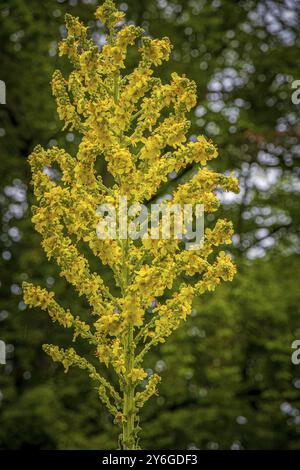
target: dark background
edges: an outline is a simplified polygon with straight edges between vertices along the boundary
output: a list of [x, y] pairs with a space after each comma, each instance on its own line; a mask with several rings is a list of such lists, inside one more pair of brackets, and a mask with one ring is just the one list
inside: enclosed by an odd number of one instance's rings
[[[300, 337], [299, 181], [300, 129], [299, 122], [300, 104], [292, 104], [292, 81], [300, 78], [300, 2], [295, 0], [256, 1], [256, 0], [129, 1], [118, 4], [127, 14], [127, 18], [144, 27], [154, 37], [169, 36], [174, 45], [173, 57], [159, 72], [166, 81], [172, 71], [185, 74], [197, 82], [199, 102], [195, 112], [191, 113], [192, 134], [204, 134], [218, 144], [221, 156], [212, 164], [220, 171], [235, 170], [241, 182], [241, 195], [227, 197], [218, 215], [233, 219], [236, 233], [232, 250], [238, 265], [238, 273], [233, 283], [219, 287], [215, 292], [196, 300], [192, 317], [162, 346], [149, 356], [146, 367], [161, 373], [160, 394], [147, 404], [142, 415], [142, 444], [145, 449], [300, 449], [300, 367], [291, 363], [292, 342]], [[65, 303], [80, 304], [73, 291], [59, 276], [55, 265], [47, 261], [30, 221], [30, 205], [33, 201], [27, 157], [36, 144], [64, 146], [71, 154], [76, 151], [78, 136], [61, 131], [49, 85], [52, 73], [57, 67], [66, 71], [66, 62], [57, 57], [57, 42], [65, 35], [64, 14], [68, 12], [88, 22], [95, 40], [100, 43], [103, 32], [94, 20], [95, 1], [89, 0], [0, 1], [0, 79], [5, 81], [7, 89], [7, 105], [0, 105], [1, 230], [0, 241], [1, 272], [0, 337], [7, 345], [7, 365], [0, 365], [0, 449], [86, 449], [115, 448], [118, 432], [83, 372], [72, 369], [66, 377], [61, 367], [53, 364], [41, 349], [43, 342], [69, 345], [70, 337], [50, 322], [46, 313], [27, 309], [22, 300], [21, 283], [28, 278], [54, 290]]]

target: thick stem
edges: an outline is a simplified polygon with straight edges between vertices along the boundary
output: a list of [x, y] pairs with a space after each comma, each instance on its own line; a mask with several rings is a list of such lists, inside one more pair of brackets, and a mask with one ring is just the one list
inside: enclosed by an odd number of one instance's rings
[[[130, 375], [134, 365], [135, 356], [134, 339], [134, 327], [129, 324], [127, 335], [123, 340], [125, 359], [125, 378], [123, 400], [123, 413], [124, 419], [123, 423], [122, 446], [123, 450], [132, 450], [137, 449], [136, 434], [135, 426], [136, 416], [135, 399], [134, 401], [135, 386]], [[122, 241], [122, 280], [121, 285], [122, 295], [125, 296], [128, 283], [128, 239]], [[114, 77], [114, 100], [116, 104], [119, 100], [119, 96], [120, 76], [117, 72]], [[121, 180], [119, 180], [119, 184], [121, 187]]]
[[129, 375], [132, 370], [134, 363], [133, 333], [133, 328], [129, 327], [128, 337], [126, 343], [125, 360], [126, 376], [126, 380], [123, 398], [123, 412], [125, 420], [123, 424], [123, 437], [122, 441], [123, 449], [128, 450], [133, 450], [137, 448], [135, 432], [135, 420], [136, 414], [134, 398], [134, 390], [135, 388]]
[[[123, 341], [125, 360], [125, 369], [123, 403], [123, 412], [124, 418], [122, 440], [122, 448], [125, 450], [132, 450], [137, 449], [136, 434], [135, 426], [136, 416], [135, 399], [134, 401], [135, 386], [132, 381], [131, 374], [134, 364], [135, 359], [134, 334], [134, 327], [130, 324], [128, 327], [126, 336]], [[122, 261], [123, 265], [122, 274], [122, 294], [125, 295], [128, 282], [128, 269], [127, 265], [128, 247], [128, 239], [122, 243]]]

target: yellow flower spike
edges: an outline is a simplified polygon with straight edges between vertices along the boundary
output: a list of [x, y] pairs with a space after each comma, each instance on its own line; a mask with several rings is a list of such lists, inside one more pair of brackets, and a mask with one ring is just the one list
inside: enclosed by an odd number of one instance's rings
[[[86, 371], [96, 385], [100, 399], [122, 429], [120, 442], [123, 449], [138, 449], [138, 411], [150, 397], [156, 394], [160, 378], [156, 373], [148, 377], [143, 367], [144, 357], [152, 347], [165, 341], [191, 313], [194, 296], [213, 290], [223, 281], [231, 281], [237, 269], [230, 256], [222, 250], [212, 261], [211, 256], [220, 245], [230, 244], [233, 233], [232, 222], [218, 218], [214, 226], [205, 229], [203, 244], [185, 252], [182, 237], [162, 239], [163, 227], [159, 220], [159, 239], [152, 239], [150, 226], [146, 226], [145, 238], [134, 240], [120, 235], [117, 219], [115, 237], [101, 239], [97, 227], [103, 216], [97, 210], [101, 204], [108, 204], [118, 211], [121, 205], [120, 198], [126, 196], [130, 207], [132, 203], [145, 204], [149, 210], [159, 189], [168, 181], [170, 173], [179, 173], [189, 166], [193, 167], [192, 175], [171, 184], [169, 198], [160, 202], [161, 208], [168, 209], [174, 204], [204, 205], [205, 213], [216, 212], [220, 205], [219, 190], [238, 192], [238, 182], [234, 175], [224, 175], [209, 169], [205, 166], [219, 155], [215, 145], [200, 134], [193, 142], [188, 137], [190, 122], [187, 115], [197, 104], [196, 84], [185, 76], [172, 73], [168, 84], [155, 75], [155, 68], [170, 58], [172, 46], [168, 38], [156, 39], [148, 38], [142, 28], [126, 24], [124, 13], [119, 11], [111, 0], [106, 0], [96, 11], [96, 17], [103, 25], [107, 35], [101, 49], [89, 38], [88, 29], [78, 18], [66, 15], [67, 36], [59, 46], [60, 55], [66, 55], [74, 68], [67, 78], [58, 71], [53, 74], [52, 91], [56, 101], [58, 114], [65, 127], [80, 135], [80, 142], [74, 156], [57, 147], [46, 150], [37, 145], [29, 158], [36, 204], [32, 209], [35, 228], [42, 236], [42, 246], [48, 258], [57, 261], [61, 274], [87, 302], [92, 321], [87, 323], [57, 303], [53, 293], [28, 283], [23, 284], [24, 300], [29, 306], [47, 310], [51, 319], [66, 328], [74, 328], [74, 341], [78, 336], [93, 347], [91, 361], [78, 355], [74, 348], [63, 349], [53, 345], [44, 345], [44, 350], [53, 360], [62, 364], [66, 371], [71, 367], [78, 367]], [[128, 49], [134, 48], [137, 56], [137, 66], [126, 76]], [[104, 366], [113, 372], [118, 390], [97, 370]], [[103, 266], [109, 267], [112, 280], [110, 291], [99, 273]], [[112, 184], [108, 187], [97, 171], [104, 161]], [[91, 270], [89, 256], [95, 256], [99, 269]], [[173, 231], [175, 223], [173, 215], [169, 220]], [[131, 213], [128, 221], [135, 219]]]
[[124, 13], [118, 10], [117, 9], [113, 1], [109, 0], [106, 0], [102, 5], [98, 7], [95, 14], [96, 18], [109, 28], [113, 28], [116, 24], [120, 22], [125, 15]]

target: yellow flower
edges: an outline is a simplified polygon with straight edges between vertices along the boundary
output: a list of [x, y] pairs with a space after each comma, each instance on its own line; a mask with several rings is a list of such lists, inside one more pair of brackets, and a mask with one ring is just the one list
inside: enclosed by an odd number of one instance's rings
[[133, 368], [130, 373], [129, 376], [129, 377], [134, 383], [137, 382], [144, 380], [147, 376], [147, 373], [141, 368]]

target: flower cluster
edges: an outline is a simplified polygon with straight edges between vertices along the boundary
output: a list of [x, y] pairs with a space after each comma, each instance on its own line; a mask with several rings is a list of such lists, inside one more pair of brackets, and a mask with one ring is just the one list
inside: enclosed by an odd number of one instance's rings
[[[74, 366], [87, 370], [92, 380], [98, 384], [99, 397], [123, 429], [122, 448], [136, 448], [137, 412], [151, 396], [157, 393], [158, 375], [148, 376], [143, 367], [143, 359], [152, 346], [164, 341], [190, 313], [194, 296], [213, 290], [222, 281], [231, 281], [236, 270], [231, 257], [222, 251], [211, 260], [215, 248], [223, 244], [230, 244], [233, 229], [230, 221], [219, 219], [213, 228], [206, 229], [204, 244], [196, 251], [185, 251], [181, 240], [147, 239], [140, 241], [98, 239], [96, 232], [98, 217], [96, 209], [101, 204], [113, 204], [117, 207], [120, 196], [126, 196], [130, 203], [148, 203], [171, 172], [179, 172], [188, 166], [194, 166], [193, 176], [175, 187], [172, 196], [175, 204], [202, 203], [206, 213], [216, 211], [220, 204], [216, 190], [239, 191], [236, 178], [214, 172], [207, 167], [208, 162], [218, 156], [217, 148], [203, 136], [189, 142], [187, 135], [190, 123], [186, 115], [196, 104], [196, 85], [186, 77], [173, 73], [168, 84], [154, 76], [154, 69], [170, 57], [172, 47], [168, 38], [154, 39], [147, 37], [142, 29], [125, 23], [123, 13], [118, 11], [111, 0], [107, 0], [96, 10], [96, 17], [107, 31], [107, 40], [101, 50], [88, 38], [88, 29], [76, 18], [66, 15], [67, 36], [60, 45], [60, 54], [68, 57], [74, 68], [67, 80], [58, 70], [53, 74], [52, 87], [60, 119], [64, 122], [64, 128], [72, 129], [82, 135], [77, 154], [73, 157], [57, 146], [47, 150], [37, 145], [29, 159], [37, 205], [33, 207], [33, 223], [43, 239], [42, 245], [48, 257], [55, 260], [63, 276], [89, 304], [92, 315], [88, 323], [58, 305], [52, 293], [28, 283], [23, 284], [25, 302], [31, 306], [47, 310], [52, 320], [67, 328], [74, 329], [74, 341], [79, 336], [87, 341], [95, 350], [92, 362], [78, 355], [74, 348], [64, 350], [52, 345], [45, 345], [44, 349], [54, 360], [62, 363], [65, 369]], [[114, 296], [98, 272], [93, 272], [82, 250], [82, 243], [86, 243], [101, 265], [107, 265], [112, 270], [119, 295]], [[135, 69], [127, 75], [123, 74], [129, 47], [135, 47], [139, 55], [139, 61]], [[103, 159], [114, 181], [108, 188], [96, 172], [97, 161]], [[116, 372], [116, 388], [99, 371], [95, 360]], [[52, 181], [47, 170], [54, 165], [60, 169], [60, 178]]]

